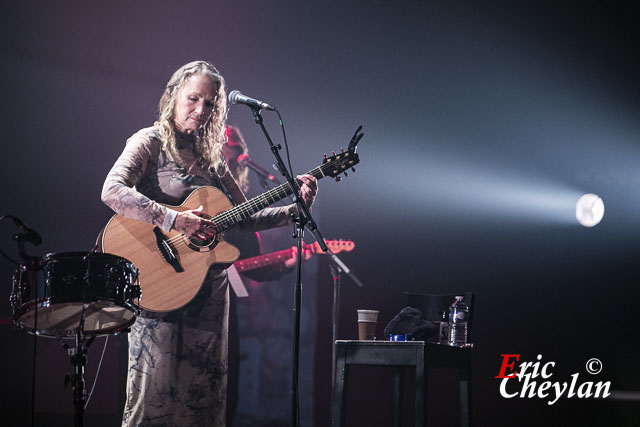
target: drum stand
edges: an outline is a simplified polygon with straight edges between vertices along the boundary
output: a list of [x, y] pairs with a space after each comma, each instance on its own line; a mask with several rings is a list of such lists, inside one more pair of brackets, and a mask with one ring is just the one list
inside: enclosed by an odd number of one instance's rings
[[83, 427], [84, 413], [86, 402], [86, 395], [84, 375], [84, 370], [87, 360], [87, 353], [90, 346], [95, 340], [96, 336], [91, 336], [85, 343], [86, 337], [82, 328], [77, 328], [75, 338], [75, 347], [71, 347], [60, 338], [61, 346], [66, 350], [70, 357], [74, 370], [73, 374], [67, 373], [64, 380], [65, 390], [70, 384], [74, 391], [74, 427]]

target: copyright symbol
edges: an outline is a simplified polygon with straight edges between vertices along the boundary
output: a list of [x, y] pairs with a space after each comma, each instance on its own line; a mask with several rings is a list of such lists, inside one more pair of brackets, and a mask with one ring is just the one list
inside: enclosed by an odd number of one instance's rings
[[602, 367], [603, 367], [602, 363], [599, 359], [595, 358], [590, 358], [586, 363], [586, 368], [587, 372], [594, 375], [599, 373], [602, 371]]

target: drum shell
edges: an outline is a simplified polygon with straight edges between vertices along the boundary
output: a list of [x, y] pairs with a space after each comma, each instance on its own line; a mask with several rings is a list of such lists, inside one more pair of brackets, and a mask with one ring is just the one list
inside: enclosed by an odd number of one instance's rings
[[138, 305], [134, 300], [140, 296], [137, 271], [131, 262], [119, 256], [104, 253], [68, 252], [66, 253], [51, 253], [45, 256], [40, 263], [41, 268], [34, 272], [21, 265], [14, 275], [14, 284], [11, 299], [15, 320], [18, 325], [27, 331], [50, 336], [72, 336], [82, 326], [85, 334], [105, 334], [119, 332], [134, 323]]

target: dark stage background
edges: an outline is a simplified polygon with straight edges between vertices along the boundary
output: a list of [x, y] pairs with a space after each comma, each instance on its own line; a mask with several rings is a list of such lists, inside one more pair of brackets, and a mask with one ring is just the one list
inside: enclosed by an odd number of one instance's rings
[[[553, 380], [563, 382], [579, 371], [581, 381], [612, 381], [612, 390], [640, 392], [638, 325], [639, 139], [639, 10], [636, 2], [607, 1], [506, 2], [242, 0], [238, 1], [62, 2], [12, 2], [3, 6], [2, 45], [2, 214], [14, 214], [43, 234], [46, 243], [29, 251], [38, 254], [89, 249], [111, 213], [98, 198], [104, 178], [132, 132], [152, 124], [163, 87], [174, 69], [193, 59], [208, 59], [219, 67], [230, 87], [278, 106], [284, 117], [296, 172], [313, 169], [325, 154], [346, 145], [358, 124], [365, 125], [358, 171], [339, 184], [323, 179], [314, 212], [325, 237], [354, 239], [357, 249], [341, 256], [367, 286], [358, 289], [349, 279], [343, 279], [340, 338], [355, 338], [357, 308], [380, 309], [380, 329], [401, 309], [403, 291], [430, 293], [475, 291], [474, 419], [477, 426], [548, 425], [640, 425], [639, 400], [562, 398], [552, 406], [544, 399], [501, 398], [497, 376], [502, 353], [521, 354], [521, 361], [556, 361]], [[257, 333], [250, 318], [241, 325], [241, 351], [255, 367], [269, 372], [268, 380], [245, 368], [243, 382], [256, 393], [241, 395], [239, 425], [287, 425], [289, 372], [288, 322], [292, 276], [276, 284], [256, 285], [262, 315], [279, 314]], [[329, 425], [332, 289], [325, 259], [318, 255], [306, 266], [301, 425]], [[33, 338], [4, 323], [0, 329], [2, 378], [1, 417], [5, 425], [30, 425]], [[38, 341], [36, 403], [38, 425], [72, 425], [72, 395], [61, 384], [70, 362], [55, 339]], [[91, 426], [118, 426], [124, 395], [126, 336], [110, 337], [96, 389], [86, 413]], [[355, 375], [351, 410], [363, 416], [358, 425], [389, 425], [389, 372], [372, 370]], [[441, 426], [456, 425], [455, 377], [445, 371], [433, 379], [432, 421]], [[270, 153], [246, 106], [233, 106], [228, 121], [242, 127], [254, 160], [270, 165]], [[572, 215], [577, 198], [588, 191], [599, 194], [606, 204], [604, 220], [595, 228], [580, 227]], [[0, 317], [8, 321], [11, 263], [0, 262]], [[0, 222], [0, 248], [15, 257], [12, 223]], [[87, 383], [92, 384], [105, 340], [100, 339], [90, 348]], [[268, 236], [274, 250], [291, 245], [288, 230]], [[585, 372], [585, 362], [594, 356], [602, 361], [603, 371], [593, 378]], [[274, 139], [281, 141], [276, 116], [265, 112], [265, 119]], [[261, 338], [261, 356], [276, 359], [267, 365], [255, 358], [256, 334]]]

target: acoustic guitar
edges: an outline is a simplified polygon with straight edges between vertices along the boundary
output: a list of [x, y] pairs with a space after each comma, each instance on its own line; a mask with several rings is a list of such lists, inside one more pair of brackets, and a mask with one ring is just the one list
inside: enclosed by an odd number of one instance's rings
[[[118, 255], [131, 261], [139, 271], [139, 277], [142, 296], [139, 306], [150, 311], [171, 311], [182, 307], [191, 301], [199, 290], [211, 265], [216, 264], [225, 269], [238, 259], [239, 253], [237, 248], [223, 240], [223, 232], [261, 210], [292, 194], [289, 184], [285, 183], [234, 207], [223, 192], [213, 187], [202, 187], [192, 192], [180, 206], [167, 206], [178, 211], [191, 210], [203, 206], [203, 217], [211, 219], [215, 224], [215, 236], [207, 240], [192, 238], [173, 230], [167, 233], [158, 227], [117, 214], [110, 219], [103, 232], [101, 242], [103, 252]], [[348, 150], [324, 158], [323, 164], [306, 173], [319, 180], [327, 176], [340, 180], [340, 175], [360, 162], [355, 148], [362, 136], [359, 129], [351, 140]]]

